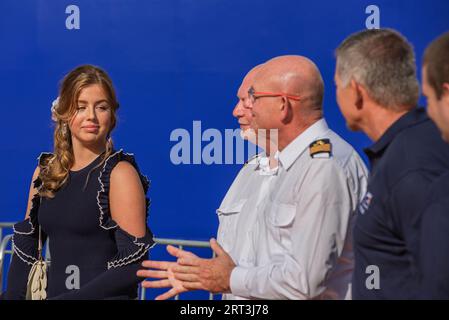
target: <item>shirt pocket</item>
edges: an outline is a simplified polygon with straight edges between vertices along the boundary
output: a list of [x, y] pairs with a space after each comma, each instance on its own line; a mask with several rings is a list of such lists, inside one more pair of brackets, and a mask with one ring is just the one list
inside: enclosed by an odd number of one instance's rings
[[279, 203], [273, 202], [272, 205], [269, 216], [269, 220], [273, 226], [283, 228], [289, 227], [293, 224], [296, 214], [296, 206], [292, 204], [283, 203]]
[[270, 210], [268, 214], [268, 225], [269, 231], [272, 235], [275, 241], [281, 246], [283, 250], [288, 250], [291, 246], [291, 228], [295, 220], [296, 214], [296, 206], [292, 204], [285, 203], [273, 202]]
[[237, 201], [229, 204], [223, 205], [219, 208], [216, 211], [217, 215], [220, 216], [222, 215], [227, 216], [235, 214], [238, 214], [242, 209], [247, 199], [241, 199]]
[[237, 201], [220, 206], [216, 211], [219, 219], [219, 226], [217, 235], [217, 239], [224, 248], [229, 250], [230, 247], [235, 237], [236, 225], [238, 221], [239, 214], [246, 203], [247, 199], [241, 199]]

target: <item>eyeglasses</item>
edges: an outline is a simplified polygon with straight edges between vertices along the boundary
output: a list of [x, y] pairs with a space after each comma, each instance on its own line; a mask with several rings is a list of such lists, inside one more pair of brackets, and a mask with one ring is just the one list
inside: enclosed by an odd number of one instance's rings
[[302, 97], [295, 95], [293, 95], [281, 92], [276, 93], [270, 92], [261, 92], [255, 91], [253, 87], [251, 87], [248, 91], [248, 100], [252, 103], [254, 103], [258, 98], [269, 97], [285, 97], [296, 101], [300, 101]]

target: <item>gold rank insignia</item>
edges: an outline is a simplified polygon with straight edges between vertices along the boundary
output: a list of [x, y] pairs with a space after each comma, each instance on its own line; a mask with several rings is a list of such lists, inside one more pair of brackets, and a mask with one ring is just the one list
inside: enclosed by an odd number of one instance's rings
[[319, 139], [310, 144], [309, 147], [310, 156], [313, 158], [328, 158], [331, 156], [332, 150], [332, 144], [331, 144], [329, 139]]

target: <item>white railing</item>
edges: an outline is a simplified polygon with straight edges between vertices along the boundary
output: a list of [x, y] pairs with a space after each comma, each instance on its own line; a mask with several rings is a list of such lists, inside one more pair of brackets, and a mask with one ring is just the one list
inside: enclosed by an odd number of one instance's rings
[[[12, 234], [9, 234], [3, 237], [3, 229], [11, 229], [15, 223], [11, 222], [0, 222], [0, 289], [0, 294], [3, 287], [3, 273], [7, 254], [11, 259], [14, 252], [12, 245]], [[210, 248], [209, 242], [205, 241], [183, 240], [177, 239], [153, 238], [157, 245], [171, 245], [179, 247], [180, 249], [184, 249], [185, 247], [194, 248]], [[139, 286], [139, 300], [146, 300], [146, 288]], [[50, 252], [48, 246], [48, 242], [47, 240], [45, 259], [50, 262]], [[209, 295], [209, 300], [213, 300], [213, 295], [211, 292]], [[175, 296], [175, 300], [179, 300], [179, 295]], [[216, 256], [213, 252], [212, 257]]]

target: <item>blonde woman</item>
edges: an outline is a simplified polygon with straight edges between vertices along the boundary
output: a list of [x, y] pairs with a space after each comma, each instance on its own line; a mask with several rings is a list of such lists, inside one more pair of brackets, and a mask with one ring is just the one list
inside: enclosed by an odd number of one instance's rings
[[148, 179], [141, 175], [133, 155], [114, 150], [110, 135], [116, 124], [116, 112], [119, 107], [111, 80], [104, 70], [91, 65], [83, 65], [69, 72], [62, 81], [58, 99], [52, 107], [52, 118], [55, 124], [53, 153], [42, 153], [33, 176], [25, 220], [14, 225], [14, 254], [8, 277], [7, 289], [4, 299], [24, 299], [29, 271], [38, 256], [39, 226], [43, 240], [49, 239], [51, 258], [46, 295], [48, 299], [136, 299], [139, 279], [135, 274], [153, 243], [152, 234], [146, 224], [147, 211], [149, 202], [145, 195], [149, 185]]

